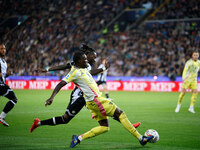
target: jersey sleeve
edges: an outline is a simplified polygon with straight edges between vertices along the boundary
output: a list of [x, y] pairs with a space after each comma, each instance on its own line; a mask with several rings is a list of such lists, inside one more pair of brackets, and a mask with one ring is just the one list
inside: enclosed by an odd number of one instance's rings
[[88, 65], [87, 70], [90, 71], [91, 71], [92, 68], [90, 64], [88, 62]]
[[71, 83], [69, 82], [73, 81], [77, 79], [79, 75], [79, 71], [77, 70], [72, 69], [62, 80], [66, 82], [67, 83]]
[[0, 63], [0, 74], [1, 72], [1, 61]]
[[198, 60], [199, 64], [199, 69], [200, 67], [200, 60]]
[[186, 75], [188, 71], [190, 64], [190, 63], [191, 62], [187, 61], [184, 68], [182, 75], [182, 79], [185, 80], [186, 79]]
[[103, 68], [103, 64], [100, 64], [98, 68], [98, 69]]

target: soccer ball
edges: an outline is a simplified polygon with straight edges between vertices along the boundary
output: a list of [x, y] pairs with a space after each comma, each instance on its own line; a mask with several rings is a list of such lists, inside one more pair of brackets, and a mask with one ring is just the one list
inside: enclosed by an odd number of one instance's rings
[[153, 143], [154, 143], [158, 141], [159, 139], [159, 135], [157, 131], [153, 129], [148, 129], [145, 133], [144, 135], [147, 136], [155, 136], [148, 142]]

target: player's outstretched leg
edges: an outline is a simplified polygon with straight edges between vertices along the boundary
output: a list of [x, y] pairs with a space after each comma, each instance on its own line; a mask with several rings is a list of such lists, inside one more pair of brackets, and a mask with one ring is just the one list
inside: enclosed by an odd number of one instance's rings
[[[138, 122], [134, 124], [131, 124], [136, 128], [140, 126], [141, 124], [141, 122]], [[117, 121], [120, 122], [119, 118], [113, 116], [112, 118]]]
[[30, 129], [30, 132], [32, 132], [40, 125], [38, 123], [41, 121], [37, 118], [36, 118], [33, 123]]
[[[107, 119], [99, 121], [100, 124], [101, 125], [93, 128], [89, 131], [79, 136], [75, 135], [72, 136], [72, 141], [70, 147], [72, 148], [76, 146], [78, 144], [83, 140], [97, 136], [106, 132], [110, 130], [109, 129], [108, 125], [106, 122], [108, 122], [108, 120]], [[104, 125], [107, 125], [105, 126], [103, 126], [102, 123], [105, 123]]]
[[114, 116], [119, 118], [119, 119], [121, 123], [124, 127], [125, 128], [133, 135], [138, 139], [141, 145], [143, 145], [143, 146], [153, 138], [153, 136], [148, 137], [144, 136], [141, 135], [130, 122], [126, 116], [124, 112], [117, 108], [115, 111]]
[[62, 115], [64, 116], [54, 117], [50, 119], [45, 120], [41, 120], [41, 121], [37, 118], [35, 119], [32, 126], [30, 130], [30, 132], [34, 132], [32, 131], [39, 126], [48, 125], [53, 126], [62, 124], [66, 124], [75, 116], [70, 116], [66, 114]]
[[0, 117], [0, 123], [7, 127], [9, 127], [9, 125], [5, 120], [5, 119]]
[[72, 141], [70, 145], [71, 148], [75, 147], [77, 144], [80, 144], [80, 140], [78, 139], [78, 135], [73, 135], [72, 137]]
[[149, 142], [154, 136], [150, 136], [146, 137], [147, 136], [142, 136], [142, 139], [140, 140], [139, 141], [142, 146], [146, 145], [148, 141]]

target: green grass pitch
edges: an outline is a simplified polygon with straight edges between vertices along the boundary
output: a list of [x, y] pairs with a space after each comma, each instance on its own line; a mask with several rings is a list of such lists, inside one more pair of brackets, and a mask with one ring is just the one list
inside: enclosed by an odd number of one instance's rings
[[[156, 149], [185, 150], [200, 149], [200, 104], [199, 97], [195, 106], [196, 114], [192, 114], [187, 111], [190, 101], [191, 93], [187, 93], [183, 100], [182, 107], [178, 115], [174, 112], [179, 93], [169, 93], [147, 92], [110, 92], [110, 96], [114, 99], [114, 101], [121, 109], [125, 111], [129, 119], [132, 123], [136, 122], [140, 122], [142, 123], [138, 130], [142, 135], [148, 129], [153, 129], [157, 130], [160, 136], [160, 140], [156, 143], [149, 143], [143, 147], [139, 144], [138, 140], [125, 130], [122, 125], [111, 118], [109, 118], [110, 126], [110, 131], [101, 135], [84, 141], [79, 145], [78, 145], [73, 149], [90, 149], [92, 150], [97, 149], [101, 150], [108, 149], [126, 150], [135, 149]], [[47, 107], [44, 106], [45, 100], [49, 97], [52, 92], [51, 90], [15, 90], [15, 93], [19, 100], [16, 106], [7, 116], [6, 120], [11, 126], [7, 128], [0, 124], [0, 150], [25, 150], [29, 149], [36, 150], [40, 149], [45, 150], [49, 149], [58, 150], [70, 149], [69, 147], [72, 135], [75, 134], [79, 135], [98, 125], [97, 121], [92, 119], [89, 111], [85, 107], [68, 125], [48, 126], [43, 126], [38, 128], [32, 133], [30, 133], [30, 128], [35, 117], [37, 117], [42, 120], [51, 118], [55, 116], [59, 116], [63, 114], [68, 104], [71, 91], [62, 91], [56, 96], [52, 105]], [[2, 97], [0, 99], [0, 110], [1, 112], [8, 100]]]

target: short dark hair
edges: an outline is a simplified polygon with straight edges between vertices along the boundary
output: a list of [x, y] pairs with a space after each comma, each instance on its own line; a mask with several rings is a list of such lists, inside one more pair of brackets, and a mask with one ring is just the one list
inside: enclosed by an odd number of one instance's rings
[[73, 60], [75, 64], [80, 60], [83, 55], [85, 55], [85, 53], [81, 51], [78, 51], [74, 53]]
[[85, 44], [81, 44], [80, 49], [80, 51], [84, 52], [86, 55], [89, 53], [95, 52], [95, 50], [87, 45]]

